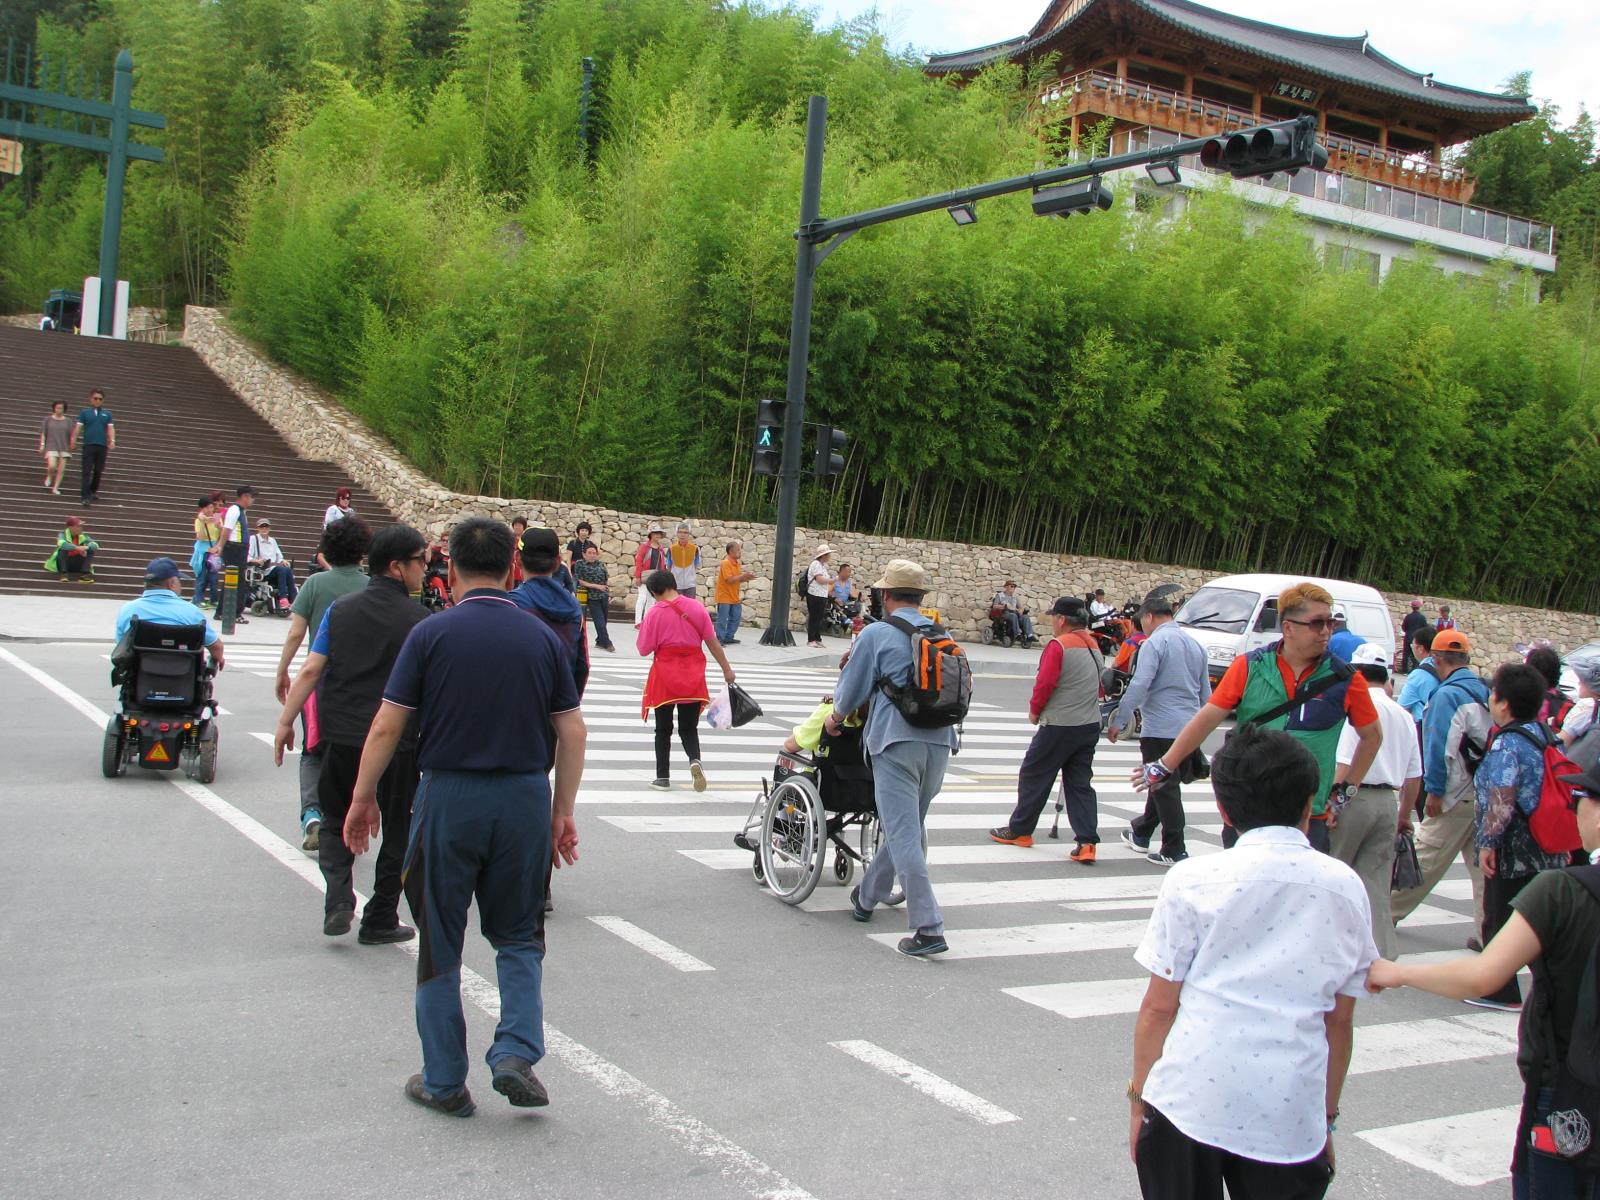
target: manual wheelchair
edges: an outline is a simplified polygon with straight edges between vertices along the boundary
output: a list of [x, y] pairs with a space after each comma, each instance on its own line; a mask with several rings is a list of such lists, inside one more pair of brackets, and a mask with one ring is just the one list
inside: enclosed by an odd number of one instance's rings
[[[735, 845], [753, 854], [752, 874], [786, 904], [798, 905], [809, 897], [828, 868], [828, 851], [833, 847], [832, 876], [840, 886], [849, 885], [858, 862], [864, 869], [879, 848], [883, 835], [876, 811], [872, 772], [864, 752], [861, 728], [847, 727], [834, 737], [825, 731], [815, 754], [779, 752], [771, 781], [764, 779], [742, 831], [734, 837]], [[886, 904], [903, 902], [904, 894], [897, 888]]]
[[182, 769], [189, 777], [207, 785], [215, 780], [218, 748], [217, 708], [212, 691], [214, 669], [205, 657], [205, 624], [176, 626], [134, 619], [113, 657], [112, 683], [121, 687], [119, 712], [109, 720], [104, 737], [102, 767], [105, 778], [124, 776], [129, 764], [156, 770]]

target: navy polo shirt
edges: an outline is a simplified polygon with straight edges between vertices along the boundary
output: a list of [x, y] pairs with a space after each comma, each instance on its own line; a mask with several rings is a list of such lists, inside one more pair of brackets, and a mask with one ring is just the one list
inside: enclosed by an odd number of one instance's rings
[[546, 774], [554, 764], [549, 728], [554, 715], [580, 707], [565, 647], [543, 622], [531, 620], [500, 590], [476, 589], [449, 608], [416, 625], [401, 648], [382, 696], [387, 702], [419, 712], [418, 762], [421, 769]]
[[91, 406], [83, 408], [77, 416], [77, 422], [83, 426], [82, 440], [85, 445], [108, 445], [108, 427], [114, 423], [110, 409], [102, 405], [98, 410]]

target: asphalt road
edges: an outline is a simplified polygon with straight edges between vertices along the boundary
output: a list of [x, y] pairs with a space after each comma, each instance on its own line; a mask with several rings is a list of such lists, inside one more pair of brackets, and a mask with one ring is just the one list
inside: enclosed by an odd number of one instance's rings
[[[410, 1004], [415, 962], [404, 950], [323, 937], [316, 865], [299, 852], [293, 763], [276, 770], [262, 737], [274, 724], [269, 648], [237, 647], [221, 680], [221, 768], [210, 789], [159, 775], [100, 776], [100, 730], [84, 704], [113, 711], [101, 643], [8, 644], [0, 648], [7, 716], [6, 836], [0, 840], [0, 1005], [7, 1033], [0, 1107], [0, 1194], [9, 1197], [525, 1196], [536, 1197], [1136, 1197], [1126, 1144], [1132, 1008], [1143, 985], [1131, 955], [1162, 872], [1114, 845], [1131, 801], [1125, 748], [1105, 748], [1098, 767], [1105, 855], [1093, 869], [1065, 862], [1070, 838], [1022, 850], [992, 846], [982, 831], [1005, 820], [1027, 736], [1024, 677], [982, 676], [965, 749], [933, 814], [933, 869], [954, 950], [940, 961], [914, 962], [892, 952], [904, 918], [881, 908], [867, 927], [849, 919], [847, 890], [826, 880], [799, 910], [774, 901], [731, 842], [784, 728], [828, 688], [828, 672], [754, 665], [740, 674], [773, 717], [736, 733], [704, 733], [712, 791], [693, 794], [679, 758], [675, 792], [650, 793], [649, 739], [636, 714], [641, 665], [630, 657], [601, 658], [589, 693], [590, 775], [579, 810], [582, 862], [557, 876], [544, 988], [552, 1054], [539, 1068], [553, 1105], [535, 1113], [509, 1109], [490, 1089], [481, 1056], [492, 1031], [492, 1001], [467, 1007], [477, 1117], [446, 1120], [405, 1102], [399, 1089], [420, 1063]], [[1435, 1198], [1504, 1193], [1516, 1083], [1510, 1018], [1407, 992], [1358, 1005], [1357, 1066], [1344, 1098], [1335, 1196]], [[1401, 931], [1405, 952], [1457, 952], [1471, 930], [1462, 879]], [[1192, 791], [1195, 851], [1219, 847], [1206, 791]], [[492, 982], [493, 953], [469, 928], [466, 966]]]

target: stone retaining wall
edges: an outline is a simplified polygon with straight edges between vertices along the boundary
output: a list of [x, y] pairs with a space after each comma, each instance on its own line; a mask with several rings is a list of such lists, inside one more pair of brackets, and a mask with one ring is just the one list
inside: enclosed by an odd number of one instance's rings
[[[650, 523], [659, 520], [671, 534], [679, 516], [638, 514], [585, 506], [454, 493], [425, 477], [328, 395], [271, 360], [227, 326], [216, 309], [187, 308], [184, 339], [241, 398], [275, 427], [302, 456], [337, 464], [382, 500], [397, 517], [434, 537], [462, 515], [524, 516], [534, 525], [556, 529], [565, 540], [579, 520], [587, 519], [616, 584], [630, 574], [634, 550]], [[1103, 588], [1114, 605], [1162, 583], [1179, 582], [1190, 593], [1217, 572], [1149, 563], [802, 528], [797, 530], [796, 571], [804, 567], [811, 549], [824, 539], [835, 547], [834, 563], [855, 563], [863, 589], [888, 558], [917, 559], [932, 573], [935, 589], [928, 599], [958, 636], [976, 639], [990, 597], [1005, 579], [1015, 579], [1033, 608], [1044, 609], [1053, 597]], [[1565, 650], [1600, 637], [1600, 617], [1423, 595], [1427, 614], [1446, 602], [1478, 648], [1477, 661], [1488, 664], [1513, 655], [1512, 645], [1545, 636]], [[756, 574], [769, 573], [776, 530], [769, 524], [689, 519], [702, 552], [701, 595], [708, 601], [724, 543], [736, 537], [745, 541], [745, 562]], [[754, 624], [768, 612], [772, 581], [763, 577], [746, 586], [746, 624]], [[1390, 596], [1397, 627], [1411, 597]], [[636, 586], [627, 578], [625, 590], [613, 587], [614, 594], [631, 606]], [[803, 628], [803, 611], [793, 611], [792, 625]], [[793, 578], [778, 583], [793, 591]]]
[[[166, 318], [163, 310], [155, 307], [134, 306], [129, 308], [128, 319], [128, 326], [130, 330], [153, 327], [164, 323]], [[41, 312], [0, 316], [0, 325], [37, 329], [42, 316]]]

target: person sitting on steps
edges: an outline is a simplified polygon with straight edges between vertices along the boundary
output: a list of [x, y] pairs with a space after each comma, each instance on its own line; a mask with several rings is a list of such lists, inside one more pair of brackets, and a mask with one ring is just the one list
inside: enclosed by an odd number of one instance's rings
[[59, 535], [55, 550], [43, 564], [44, 570], [57, 573], [58, 582], [66, 582], [69, 577], [83, 583], [95, 583], [92, 562], [99, 545], [84, 532], [81, 517], [70, 516], [65, 519], [65, 527]]

